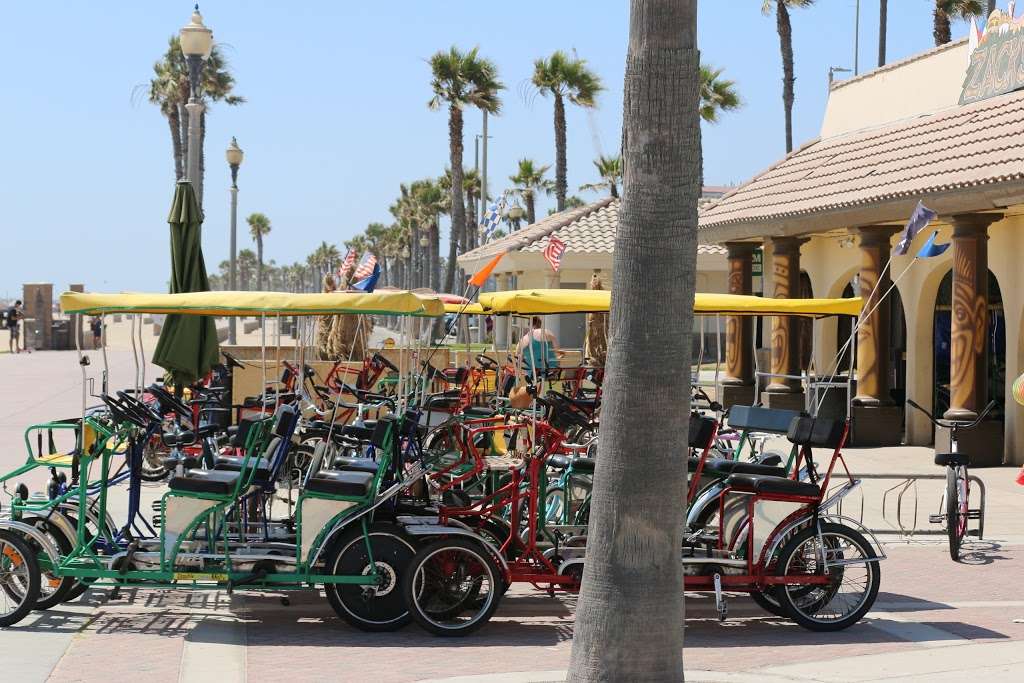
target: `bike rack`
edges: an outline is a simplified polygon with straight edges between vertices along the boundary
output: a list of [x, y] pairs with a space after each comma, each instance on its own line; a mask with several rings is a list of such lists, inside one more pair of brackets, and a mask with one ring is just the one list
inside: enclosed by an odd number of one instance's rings
[[[947, 474], [924, 474], [889, 473], [885, 474], [860, 474], [857, 479], [868, 480], [891, 480], [900, 482], [885, 490], [882, 495], [882, 517], [890, 528], [869, 528], [874, 533], [890, 533], [894, 531], [908, 540], [917, 535], [937, 535], [946, 534], [945, 530], [933, 529], [918, 529], [919, 501], [917, 484], [918, 480], [932, 480], [945, 481]], [[976, 519], [978, 523], [977, 539], [983, 539], [986, 498], [986, 488], [984, 482], [976, 476], [969, 474], [968, 478], [980, 493], [980, 508], [969, 510], [969, 519]], [[908, 520], [909, 524], [904, 524], [904, 498], [908, 492], [913, 492], [912, 511]], [[864, 500], [862, 495], [857, 520], [862, 523], [864, 518]], [[894, 510], [890, 507], [892, 503], [890, 496], [895, 497]], [[842, 515], [842, 501], [837, 507]], [[894, 522], [890, 515], [895, 512]], [[907, 500], [908, 508], [911, 501]]]

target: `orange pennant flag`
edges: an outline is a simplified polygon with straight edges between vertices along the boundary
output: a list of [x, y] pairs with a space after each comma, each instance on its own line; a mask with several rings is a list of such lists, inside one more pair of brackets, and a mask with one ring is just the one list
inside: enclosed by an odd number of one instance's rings
[[469, 279], [469, 284], [473, 285], [477, 287], [482, 287], [492, 272], [496, 267], [506, 252], [502, 252], [497, 255], [489, 262]]

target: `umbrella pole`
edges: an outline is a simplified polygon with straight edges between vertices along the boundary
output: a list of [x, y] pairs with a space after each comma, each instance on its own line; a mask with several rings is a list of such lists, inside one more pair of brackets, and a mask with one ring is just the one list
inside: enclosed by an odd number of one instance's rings
[[[267, 382], [266, 361], [266, 348], [265, 313], [260, 313], [261, 322], [260, 328], [261, 330], [261, 363], [262, 371], [261, 375], [262, 379], [261, 395], [265, 394]], [[276, 407], [277, 390], [275, 387], [275, 411]]]
[[721, 318], [720, 314], [716, 314], [716, 361], [714, 379], [715, 401], [721, 403], [718, 399], [721, 398], [720, 381], [720, 376], [721, 354], [722, 350], [721, 341]]
[[102, 376], [102, 390], [104, 394], [108, 394], [109, 376], [109, 366], [105, 341], [106, 331], [106, 316], [101, 314], [100, 321], [101, 325], [100, 326], [101, 331], [100, 342], [104, 364], [104, 368]]
[[140, 387], [146, 387], [146, 364], [142, 330], [143, 327], [141, 315], [138, 318], [138, 325], [137, 329], [139, 346], [140, 368]]

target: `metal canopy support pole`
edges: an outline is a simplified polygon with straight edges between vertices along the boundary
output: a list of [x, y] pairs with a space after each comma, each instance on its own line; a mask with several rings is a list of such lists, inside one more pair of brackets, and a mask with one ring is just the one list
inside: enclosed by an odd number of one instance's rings
[[105, 341], [106, 323], [106, 316], [102, 314], [100, 318], [101, 328], [100, 343], [103, 357], [104, 367], [102, 378], [102, 392], [107, 395], [109, 386], [109, 365]]

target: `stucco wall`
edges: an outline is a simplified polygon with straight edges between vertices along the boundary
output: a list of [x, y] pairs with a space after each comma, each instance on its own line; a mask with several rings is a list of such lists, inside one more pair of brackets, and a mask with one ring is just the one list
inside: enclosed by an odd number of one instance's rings
[[928, 53], [922, 57], [911, 58], [904, 63], [895, 63], [868, 73], [847, 83], [838, 82], [830, 92], [819, 137], [826, 138], [957, 106], [968, 62], [967, 43], [965, 39]]

